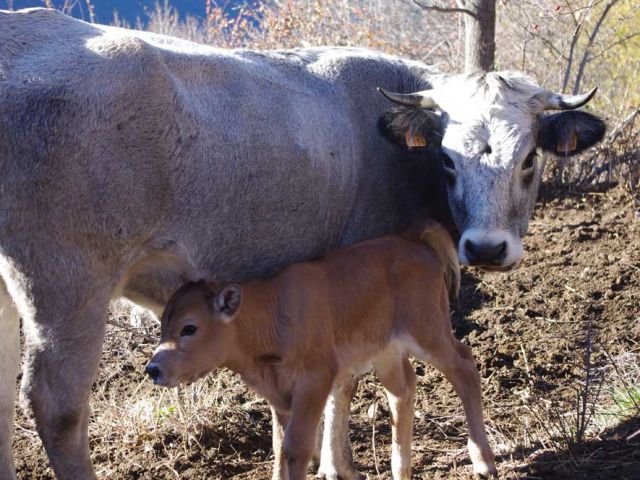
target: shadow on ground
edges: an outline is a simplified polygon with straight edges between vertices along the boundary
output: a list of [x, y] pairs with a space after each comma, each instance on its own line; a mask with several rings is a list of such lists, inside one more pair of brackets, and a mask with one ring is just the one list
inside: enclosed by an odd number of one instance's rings
[[536, 479], [606, 480], [634, 480], [640, 478], [640, 434], [628, 440], [629, 436], [640, 430], [640, 418], [632, 418], [605, 432], [597, 439], [592, 439], [564, 449], [552, 451], [548, 450], [533, 455], [519, 471], [526, 474], [525, 478]]

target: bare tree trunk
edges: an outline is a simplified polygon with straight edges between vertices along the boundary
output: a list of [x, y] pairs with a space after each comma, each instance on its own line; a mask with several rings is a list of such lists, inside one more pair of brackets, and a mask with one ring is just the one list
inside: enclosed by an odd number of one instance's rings
[[456, 0], [456, 7], [449, 7], [437, 2], [433, 2], [426, 0], [413, 0], [414, 3], [424, 10], [442, 13], [458, 13], [463, 14], [465, 22], [465, 73], [472, 73], [482, 71], [490, 71], [494, 69], [495, 46], [496, 0]]
[[465, 27], [465, 73], [472, 73], [480, 71], [490, 71], [494, 69], [495, 49], [495, 36], [496, 4], [496, 0], [466, 0], [463, 4], [465, 9], [471, 13], [464, 15]]

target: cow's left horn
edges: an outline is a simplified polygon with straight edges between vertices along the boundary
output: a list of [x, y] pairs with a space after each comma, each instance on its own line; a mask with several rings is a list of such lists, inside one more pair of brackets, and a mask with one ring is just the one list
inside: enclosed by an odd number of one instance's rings
[[401, 105], [424, 108], [436, 108], [439, 106], [432, 97], [433, 90], [426, 90], [408, 94], [396, 93], [387, 91], [380, 87], [378, 87], [378, 91], [387, 98], [393, 102]]
[[546, 104], [545, 105], [544, 110], [572, 110], [581, 107], [590, 101], [597, 91], [598, 87], [595, 87], [585, 94], [577, 95], [571, 95], [549, 92]]

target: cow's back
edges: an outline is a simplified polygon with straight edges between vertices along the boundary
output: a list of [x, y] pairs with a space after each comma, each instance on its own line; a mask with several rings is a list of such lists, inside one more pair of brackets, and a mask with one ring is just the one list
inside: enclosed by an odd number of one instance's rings
[[[86, 24], [50, 10], [35, 10], [28, 13], [1, 13], [0, 46], [0, 103], [0, 170], [3, 187], [3, 211], [14, 236], [32, 237], [34, 225], [51, 237], [97, 249], [110, 262], [143, 262], [150, 255], [167, 251], [192, 267], [191, 275], [237, 281], [274, 272], [288, 263], [317, 256], [337, 246], [393, 231], [406, 223], [416, 210], [420, 192], [407, 183], [407, 164], [379, 134], [375, 123], [387, 104], [374, 90], [379, 85], [394, 89], [420, 80], [419, 66], [366, 50], [325, 48], [275, 52], [227, 51], [148, 33]], [[36, 39], [26, 39], [35, 31]]]

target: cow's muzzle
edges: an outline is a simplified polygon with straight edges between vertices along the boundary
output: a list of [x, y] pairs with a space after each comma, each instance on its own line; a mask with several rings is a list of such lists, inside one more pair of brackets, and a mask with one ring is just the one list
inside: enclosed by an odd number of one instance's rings
[[495, 230], [489, 231], [475, 228], [464, 230], [460, 240], [458, 252], [460, 262], [465, 265], [474, 266], [491, 271], [505, 271], [510, 270], [515, 267], [523, 256], [523, 249], [521, 239], [505, 230]]

